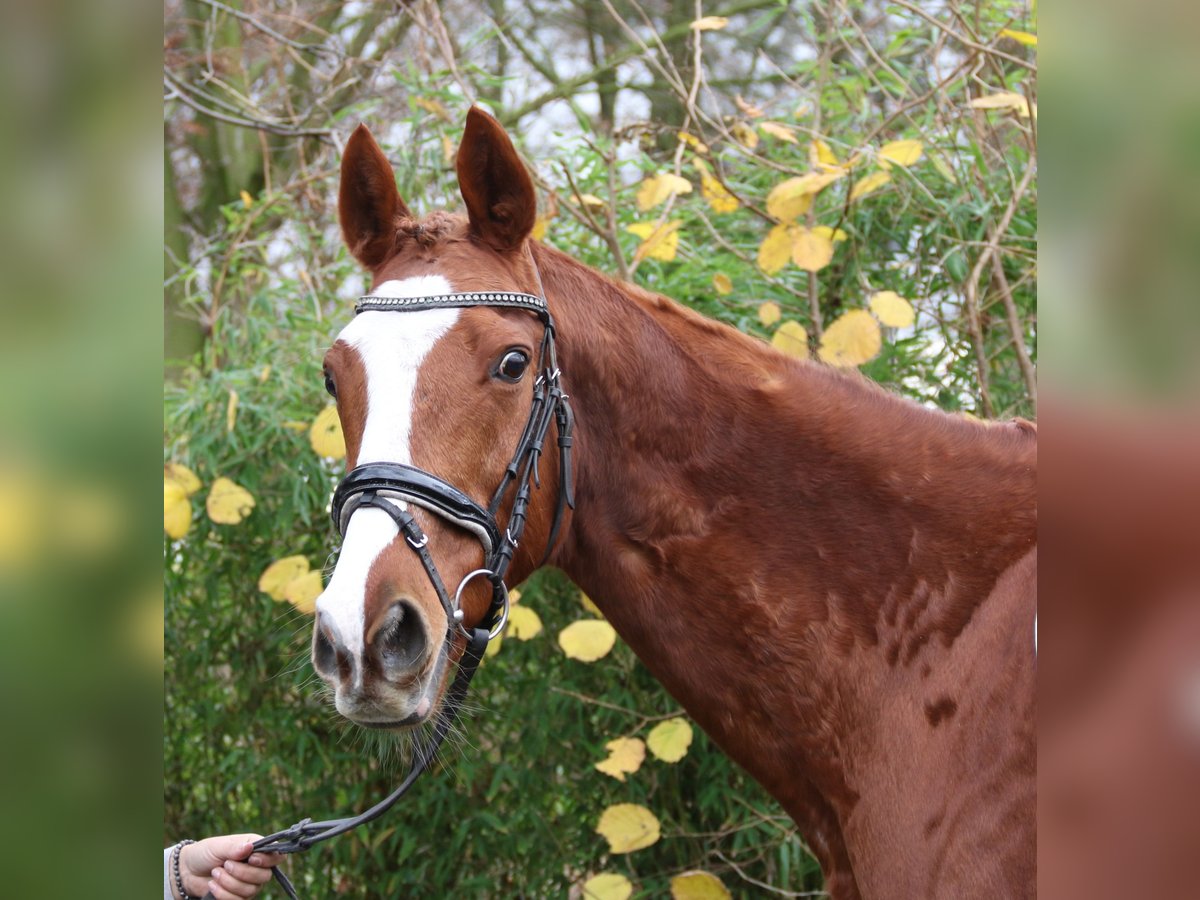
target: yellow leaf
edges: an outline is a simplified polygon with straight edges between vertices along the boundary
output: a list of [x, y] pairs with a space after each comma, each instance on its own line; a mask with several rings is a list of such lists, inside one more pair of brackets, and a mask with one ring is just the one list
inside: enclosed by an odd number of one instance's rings
[[580, 603], [584, 610], [597, 616], [602, 618], [603, 614], [593, 601], [586, 594], [581, 592], [580, 595]]
[[768, 327], [781, 319], [781, 309], [776, 302], [768, 301], [761, 304], [758, 310], [758, 318], [762, 325]]
[[806, 330], [800, 323], [794, 320], [789, 320], [782, 323], [772, 338], [771, 343], [773, 347], [789, 355], [802, 359], [809, 359], [809, 353]]
[[323, 590], [322, 573], [318, 570], [311, 570], [291, 580], [284, 588], [284, 598], [298, 610], [303, 613], [310, 615], [315, 614], [315, 602]]
[[1022, 118], [1028, 118], [1030, 114], [1028, 101], [1023, 95], [1012, 92], [1001, 92], [978, 98], [970, 100], [970, 107], [977, 109], [1012, 109], [1016, 111], [1018, 116]]
[[226, 413], [226, 427], [227, 433], [232, 433], [235, 427], [239, 401], [239, 396], [237, 390], [229, 389]]
[[783, 222], [794, 220], [808, 211], [814, 199], [814, 194], [806, 188], [806, 183], [803, 176], [788, 179], [772, 188], [767, 197], [766, 206], [768, 213]]
[[840, 317], [825, 330], [818, 353], [823, 361], [839, 367], [853, 367], [865, 363], [878, 354], [882, 345], [880, 326], [866, 310], [851, 310]]
[[198, 477], [187, 467], [177, 463], [167, 463], [164, 467], [164, 477], [177, 482], [184, 492], [186, 496], [190, 496], [201, 488], [202, 484]]
[[795, 144], [799, 143], [790, 127], [775, 122], [768, 121], [760, 123], [760, 127], [763, 132], [783, 141]]
[[691, 725], [682, 717], [675, 717], [662, 722], [655, 726], [648, 735], [646, 742], [651, 753], [660, 760], [670, 763], [676, 763], [685, 756], [693, 740], [693, 730]]
[[518, 589], [513, 589], [509, 591], [509, 598], [510, 604], [514, 605], [519, 603], [521, 598], [521, 591]]
[[177, 540], [183, 538], [190, 528], [192, 517], [192, 509], [185, 487], [178, 481], [172, 478], [164, 477], [164, 531], [172, 538]]
[[705, 154], [709, 153], [709, 147], [698, 138], [690, 133], [680, 131], [677, 138], [683, 143], [690, 147], [698, 153]]
[[252, 196], [244, 189], [240, 191], [240, 198], [242, 201], [245, 208], [249, 208], [253, 203]]
[[765, 114], [763, 110], [755, 105], [743, 99], [740, 94], [735, 97], [735, 103], [740, 111], [748, 117], [753, 118], [761, 117]]
[[707, 31], [724, 29], [728, 24], [728, 18], [719, 16], [706, 16], [693, 21], [690, 25], [690, 28], [697, 31]]
[[670, 882], [670, 891], [672, 900], [731, 900], [731, 894], [720, 879], [706, 871], [694, 870], [673, 877]]
[[623, 803], [608, 807], [601, 816], [595, 831], [607, 840], [611, 853], [624, 854], [653, 845], [660, 839], [660, 827], [657, 819], [652, 812], [642, 805]]
[[757, 261], [761, 269], [768, 274], [775, 274], [785, 266], [791, 255], [792, 238], [791, 233], [792, 227], [785, 224], [773, 226], [758, 249]]
[[584, 662], [594, 662], [607, 655], [615, 644], [616, 632], [608, 622], [602, 619], [578, 620], [562, 630], [558, 637], [558, 643], [568, 657]]
[[880, 148], [878, 156], [881, 163], [885, 168], [891, 163], [905, 168], [917, 162], [923, 155], [923, 143], [918, 140], [900, 140], [887, 143]]
[[259, 373], [258, 380], [260, 384], [265, 383], [271, 374], [272, 368], [270, 364], [263, 366]]
[[508, 635], [517, 640], [529, 640], [542, 632], [543, 626], [539, 616], [535, 611], [526, 606], [511, 606], [506, 631]]
[[801, 268], [811, 272], [816, 272], [828, 265], [832, 259], [833, 251], [833, 243], [829, 238], [808, 228], [797, 228], [793, 236], [792, 249], [792, 260]]
[[828, 171], [843, 172], [845, 167], [838, 159], [827, 143], [819, 139], [814, 139], [810, 145], [809, 155], [811, 168]]
[[538, 216], [535, 221], [531, 231], [531, 237], [536, 240], [544, 240], [547, 229], [549, 220], [544, 216]]
[[1001, 37], [1007, 37], [1024, 45], [1029, 46], [1037, 46], [1037, 35], [1027, 32], [1005, 28], [998, 33]]
[[703, 160], [696, 159], [692, 162], [701, 175], [701, 194], [715, 212], [721, 213], [735, 211], [739, 206], [739, 202], [711, 172]]
[[639, 210], [646, 211], [658, 205], [666, 200], [673, 194], [684, 194], [691, 193], [693, 188], [690, 182], [683, 178], [670, 173], [662, 173], [644, 180], [636, 196], [636, 200]]
[[841, 172], [820, 172], [790, 178], [776, 185], [767, 196], [767, 212], [782, 221], [792, 220], [808, 211], [816, 194], [835, 181], [844, 176]]
[[626, 230], [644, 239], [635, 252], [635, 259], [647, 258], [665, 261], [670, 261], [675, 258], [678, 246], [678, 231], [682, 220], [673, 220], [660, 225], [653, 223], [634, 223], [627, 226]]
[[751, 150], [755, 149], [760, 141], [757, 133], [753, 127], [743, 122], [737, 122], [730, 128], [730, 132], [736, 141]]
[[740, 205], [738, 199], [726, 189], [724, 185], [714, 177], [706, 174], [702, 176], [701, 188], [703, 196], [715, 213], [722, 213], [735, 211]]
[[712, 280], [713, 286], [717, 293], [722, 295], [726, 295], [732, 292], [733, 288], [733, 284], [729, 276], [722, 272], [715, 273]]
[[605, 746], [610, 754], [606, 759], [593, 765], [597, 770], [622, 782], [625, 782], [625, 775], [635, 773], [643, 763], [645, 756], [645, 745], [641, 739], [623, 737], [607, 742]]
[[415, 97], [411, 97], [412, 101], [414, 105], [424, 110], [433, 114], [444, 122], [451, 123], [454, 119], [444, 105], [439, 101], [433, 98]]
[[633, 894], [633, 885], [624, 875], [613, 873], [601, 873], [590, 878], [582, 885], [582, 895], [585, 900], [627, 900]]
[[485, 659], [496, 656], [500, 652], [503, 642], [504, 634], [501, 633], [488, 642], [485, 652]]
[[839, 228], [835, 229], [828, 226], [820, 225], [813, 228], [813, 232], [824, 237], [833, 242], [839, 242], [847, 240], [848, 236], [846, 232]]
[[206, 505], [208, 516], [214, 522], [220, 524], [238, 524], [250, 514], [256, 502], [252, 495], [244, 488], [227, 478], [219, 477], [213, 483], [207, 498]]
[[453, 162], [456, 156], [457, 150], [456, 146], [449, 136], [441, 135], [441, 141], [444, 164], [449, 164]]
[[877, 171], [856, 182], [850, 193], [850, 201], [858, 199], [871, 193], [891, 181], [891, 175], [886, 171]]
[[314, 451], [320, 456], [335, 459], [343, 458], [346, 453], [344, 438], [336, 406], [331, 404], [325, 407], [315, 418], [309, 430], [310, 443]]
[[267, 594], [277, 601], [285, 600], [284, 591], [291, 581], [306, 573], [310, 570], [310, 563], [304, 555], [294, 555], [277, 560], [269, 565], [263, 572], [258, 581], [258, 589]]
[[881, 323], [888, 327], [901, 328], [911, 327], [915, 322], [915, 312], [909, 301], [892, 291], [882, 291], [874, 294], [869, 301], [869, 306]]

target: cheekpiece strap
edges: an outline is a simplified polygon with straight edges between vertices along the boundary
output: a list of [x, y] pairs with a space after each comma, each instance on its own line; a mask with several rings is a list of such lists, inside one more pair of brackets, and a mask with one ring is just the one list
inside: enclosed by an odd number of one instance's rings
[[362, 296], [355, 303], [355, 314], [371, 311], [411, 311], [429, 309], [470, 307], [481, 306], [518, 308], [534, 312], [546, 322], [549, 318], [549, 310], [544, 298], [525, 293], [496, 291], [492, 292], [465, 292], [437, 295], [406, 297], [396, 297], [373, 295]]

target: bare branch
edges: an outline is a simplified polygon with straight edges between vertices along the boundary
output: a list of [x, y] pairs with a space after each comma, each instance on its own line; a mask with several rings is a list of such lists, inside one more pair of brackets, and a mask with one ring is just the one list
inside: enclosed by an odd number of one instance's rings
[[210, 7], [224, 12], [250, 24], [258, 30], [291, 48], [302, 51], [330, 54], [335, 56], [339, 55], [337, 51], [323, 44], [307, 44], [293, 40], [268, 26], [255, 17], [235, 8], [214, 0], [198, 0]]
[[332, 131], [328, 129], [297, 128], [248, 117], [224, 113], [205, 106], [193, 98], [188, 87], [173, 77], [170, 72], [164, 71], [164, 81], [168, 89], [163, 101], [177, 99], [197, 112], [210, 118], [238, 126], [288, 137], [312, 137], [333, 144]]

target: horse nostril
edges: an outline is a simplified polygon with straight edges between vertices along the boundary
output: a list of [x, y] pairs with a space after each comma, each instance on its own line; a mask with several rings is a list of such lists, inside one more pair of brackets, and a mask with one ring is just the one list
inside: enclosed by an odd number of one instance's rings
[[401, 600], [393, 604], [387, 612], [372, 643], [386, 671], [393, 675], [407, 675], [422, 662], [427, 644], [424, 627], [421, 618], [414, 605], [407, 601]]
[[335, 639], [331, 637], [325, 623], [319, 617], [314, 630], [312, 657], [314, 667], [319, 674], [331, 678], [335, 677], [338, 673], [339, 654]]

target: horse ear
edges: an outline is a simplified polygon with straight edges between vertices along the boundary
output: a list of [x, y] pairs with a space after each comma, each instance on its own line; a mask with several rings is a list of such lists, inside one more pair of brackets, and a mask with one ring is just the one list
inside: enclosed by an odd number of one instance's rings
[[468, 111], [464, 135], [457, 154], [456, 165], [461, 194], [466, 204], [472, 231], [494, 248], [503, 251], [518, 248], [530, 233], [536, 218], [536, 197], [531, 178], [500, 123], [489, 114], [474, 106]]
[[397, 218], [411, 216], [398, 192], [392, 167], [365, 125], [360, 124], [349, 138], [342, 157], [338, 208], [343, 237], [352, 254], [365, 266], [373, 268], [383, 262], [393, 245]]

